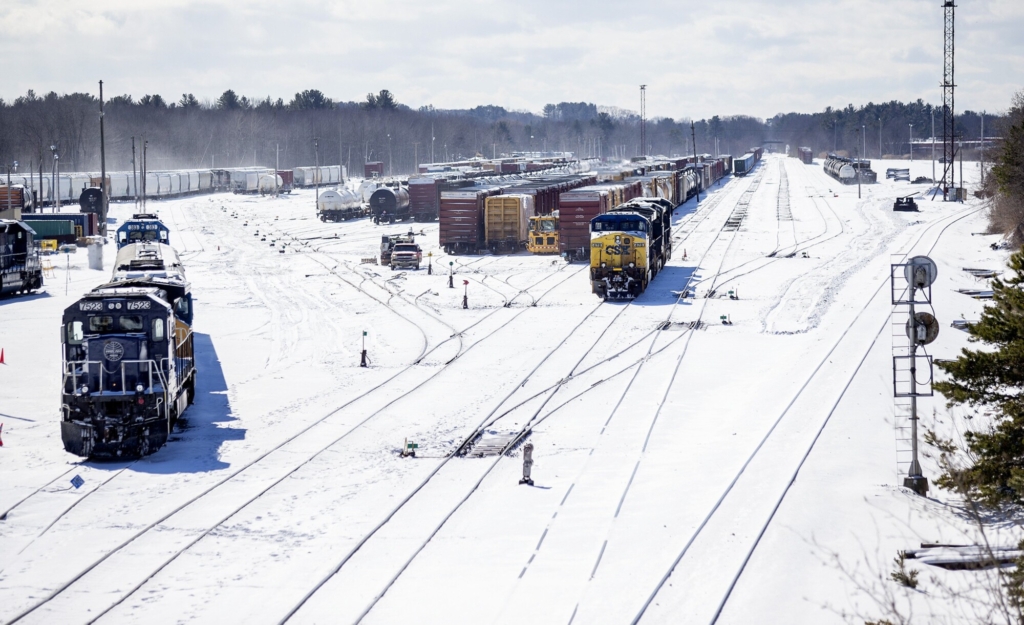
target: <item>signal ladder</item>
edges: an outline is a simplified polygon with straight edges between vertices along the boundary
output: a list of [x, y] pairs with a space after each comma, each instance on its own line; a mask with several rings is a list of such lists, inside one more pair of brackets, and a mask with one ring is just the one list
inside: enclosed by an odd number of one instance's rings
[[[913, 401], [918, 400], [917, 412], [919, 421], [922, 412], [919, 397], [932, 397], [932, 356], [920, 353], [920, 346], [916, 355], [916, 381], [911, 372], [911, 341], [907, 333], [907, 327], [910, 317], [908, 308], [904, 304], [909, 295], [909, 286], [903, 273], [902, 264], [906, 262], [902, 255], [891, 255], [890, 266], [894, 268], [892, 272], [892, 297], [893, 305], [890, 326], [890, 334], [892, 343], [893, 383], [894, 409], [893, 420], [895, 440], [897, 478], [908, 476], [913, 457], [913, 444], [911, 414]], [[918, 299], [918, 304], [930, 305], [930, 289], [924, 302]]]

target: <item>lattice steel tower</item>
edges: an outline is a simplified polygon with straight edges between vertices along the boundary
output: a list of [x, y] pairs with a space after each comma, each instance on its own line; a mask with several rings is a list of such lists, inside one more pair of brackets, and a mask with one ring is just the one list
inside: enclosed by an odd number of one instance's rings
[[954, 172], [953, 165], [956, 151], [955, 138], [954, 94], [955, 87], [954, 78], [954, 18], [956, 6], [952, 0], [946, 0], [943, 5], [944, 11], [944, 67], [942, 88], [943, 100], [943, 174], [941, 186], [947, 201], [951, 199], [949, 190], [954, 184]]
[[641, 99], [640, 110], [640, 141], [641, 145], [640, 156], [646, 156], [647, 147], [646, 138], [646, 118], [645, 114], [646, 98], [646, 85], [640, 85], [640, 95]]

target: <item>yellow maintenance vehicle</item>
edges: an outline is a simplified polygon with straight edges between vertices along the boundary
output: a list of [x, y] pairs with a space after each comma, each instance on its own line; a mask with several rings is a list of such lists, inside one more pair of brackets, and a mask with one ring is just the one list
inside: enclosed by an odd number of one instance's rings
[[529, 235], [527, 241], [527, 249], [530, 253], [539, 254], [559, 254], [558, 212], [556, 211], [549, 215], [529, 217]]

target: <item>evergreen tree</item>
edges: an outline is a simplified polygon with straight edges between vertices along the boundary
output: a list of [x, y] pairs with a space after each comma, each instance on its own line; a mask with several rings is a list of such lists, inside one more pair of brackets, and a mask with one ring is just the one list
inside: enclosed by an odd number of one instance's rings
[[937, 383], [933, 387], [947, 398], [949, 405], [965, 405], [996, 414], [996, 423], [987, 431], [967, 432], [964, 437], [972, 463], [965, 467], [944, 466], [944, 472], [937, 482], [939, 486], [968, 494], [990, 505], [1005, 503], [1024, 504], [1024, 378], [1024, 248], [1012, 255], [1008, 263], [1012, 274], [1004, 280], [993, 279], [993, 303], [985, 308], [978, 323], [969, 327], [970, 341], [983, 343], [986, 348], [977, 350], [964, 348], [956, 361], [937, 363], [950, 376], [950, 380]]

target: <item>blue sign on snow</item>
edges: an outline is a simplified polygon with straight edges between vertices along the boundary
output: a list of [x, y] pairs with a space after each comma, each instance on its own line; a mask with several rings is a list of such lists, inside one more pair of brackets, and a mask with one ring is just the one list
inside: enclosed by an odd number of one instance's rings
[[84, 479], [79, 476], [81, 475], [75, 475], [70, 481], [73, 486], [77, 489], [81, 487], [85, 483]]

